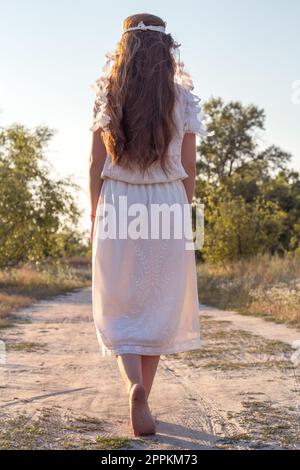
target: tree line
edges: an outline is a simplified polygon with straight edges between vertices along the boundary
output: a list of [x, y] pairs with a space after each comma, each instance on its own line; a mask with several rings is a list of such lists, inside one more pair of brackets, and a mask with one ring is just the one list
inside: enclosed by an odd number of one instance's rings
[[78, 188], [71, 178], [56, 178], [45, 154], [47, 146], [56, 131], [43, 126], [30, 130], [19, 124], [0, 129], [0, 268], [15, 266], [26, 261], [36, 261], [48, 258], [57, 258], [81, 253], [85, 251], [82, 234], [77, 226], [81, 212], [78, 207], [76, 199], [76, 192]]
[[265, 111], [254, 105], [245, 106], [239, 102], [230, 102], [226, 104], [221, 98], [213, 98], [203, 104], [203, 110], [208, 119], [207, 127], [211, 134], [198, 145], [196, 193], [196, 201], [204, 203], [204, 245], [201, 254], [202, 259], [212, 262], [219, 262], [251, 257], [260, 253], [267, 253], [283, 255], [300, 251], [300, 173], [291, 169], [291, 155], [275, 145], [262, 147], [262, 139], [265, 128]]
[[[291, 169], [291, 155], [275, 145], [263, 147], [261, 142], [265, 124], [265, 111], [254, 105], [246, 106], [239, 102], [226, 103], [220, 98], [212, 98], [203, 104], [203, 110], [208, 119], [209, 136], [197, 146], [197, 171], [195, 200], [204, 204], [205, 229], [204, 244], [199, 256], [203, 261], [218, 262], [251, 257], [260, 253], [289, 254], [300, 251], [300, 177], [298, 172]], [[80, 210], [76, 201], [79, 188], [70, 178], [56, 178], [46, 157], [46, 148], [56, 132], [43, 125], [31, 130], [22, 125], [16, 124], [0, 129], [0, 267], [14, 266], [25, 261], [31, 261], [87, 253], [86, 239], [79, 227]]]

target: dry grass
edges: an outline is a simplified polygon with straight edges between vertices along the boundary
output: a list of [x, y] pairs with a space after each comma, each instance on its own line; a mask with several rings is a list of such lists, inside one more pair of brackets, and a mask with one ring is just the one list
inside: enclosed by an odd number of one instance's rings
[[235, 418], [244, 425], [246, 433], [238, 434], [219, 439], [217, 447], [221, 449], [233, 449], [237, 447], [241, 449], [271, 449], [274, 445], [282, 450], [298, 450], [299, 446], [299, 415], [297, 409], [277, 405], [271, 401], [264, 400], [260, 401], [249, 400], [242, 402], [244, 408], [240, 412], [235, 414]]
[[57, 295], [61, 293], [90, 285], [91, 279], [91, 267], [89, 259], [73, 259], [63, 260], [58, 264], [44, 264], [37, 267], [33, 265], [27, 265], [17, 268], [0, 271], [0, 328], [11, 326], [14, 317], [12, 314], [40, 299], [48, 298]]
[[289, 323], [295, 325], [300, 325], [300, 254], [281, 258], [277, 256], [262, 255], [247, 261], [243, 260], [233, 263], [228, 263], [223, 266], [218, 266], [198, 264], [198, 280], [200, 301], [205, 304], [215, 306], [219, 308], [235, 310], [243, 314], [250, 314], [260, 316], [273, 321]]
[[65, 411], [53, 409], [43, 409], [36, 412], [33, 417], [23, 413], [12, 418], [1, 418], [0, 423], [0, 449], [19, 450], [108, 450], [130, 449], [131, 445], [130, 439], [126, 437], [108, 435], [104, 430], [104, 423], [94, 418], [72, 416], [69, 411]]
[[209, 316], [201, 315], [201, 334], [204, 344], [201, 348], [183, 353], [179, 353], [172, 355], [176, 358], [182, 357], [186, 359], [188, 364], [194, 368], [209, 369], [216, 371], [248, 371], [251, 369], [256, 372], [263, 369], [270, 370], [269, 369], [294, 370], [294, 366], [291, 361], [292, 347], [285, 343], [273, 340], [268, 340], [262, 337], [240, 329], [232, 329], [232, 322], [212, 320]]

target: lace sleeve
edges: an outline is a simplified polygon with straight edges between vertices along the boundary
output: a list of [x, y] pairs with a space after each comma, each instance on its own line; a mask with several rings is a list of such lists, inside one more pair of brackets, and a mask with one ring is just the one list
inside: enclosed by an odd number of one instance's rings
[[110, 117], [106, 110], [107, 100], [107, 95], [110, 75], [115, 57], [114, 52], [109, 52], [106, 54], [107, 60], [103, 68], [103, 73], [95, 82], [92, 86], [94, 90], [95, 94], [94, 104], [93, 109], [93, 123], [89, 130], [94, 132], [100, 128], [105, 132], [109, 130]]
[[105, 131], [108, 130], [108, 125], [110, 121], [110, 117], [106, 112], [106, 107], [107, 99], [106, 95], [105, 90], [102, 83], [100, 83], [100, 79], [96, 81], [95, 88], [98, 84], [98, 89], [96, 89], [96, 96], [94, 100], [93, 113], [93, 123], [89, 130], [94, 132], [100, 128], [101, 128]]
[[201, 108], [200, 103], [201, 99], [197, 95], [193, 93], [189, 90], [186, 90], [186, 105], [185, 112], [184, 133], [194, 133], [202, 137], [206, 137], [208, 135], [208, 131], [204, 123], [204, 115]]
[[184, 90], [185, 96], [185, 110], [184, 133], [194, 133], [200, 136], [205, 137], [208, 135], [208, 131], [204, 123], [204, 115], [201, 108], [200, 104], [199, 104], [201, 100], [196, 94], [192, 93], [194, 86], [192, 78], [189, 72], [185, 69], [184, 62], [176, 62], [175, 82], [179, 83]]

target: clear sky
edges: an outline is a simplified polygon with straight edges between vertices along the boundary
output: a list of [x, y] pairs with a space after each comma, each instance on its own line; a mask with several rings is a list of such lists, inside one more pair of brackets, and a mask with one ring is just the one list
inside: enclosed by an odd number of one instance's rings
[[49, 147], [48, 156], [59, 175], [73, 174], [83, 189], [79, 202], [86, 211], [83, 226], [88, 227], [87, 165], [91, 142], [90, 130], [94, 95], [91, 85], [101, 73], [105, 60], [104, 54], [114, 48], [120, 36], [122, 20], [131, 14], [145, 12], [161, 16], [167, 23], [167, 29], [181, 45], [181, 58], [192, 75], [196, 93], [204, 100], [212, 96], [221, 96], [225, 100], [240, 100], [245, 104], [254, 103], [266, 111], [266, 131], [263, 144], [276, 144], [293, 154], [292, 167], [300, 171], [300, 103], [292, 99], [292, 86], [300, 77], [300, 0], [222, 0], [140, 1], [53, 0], [49, 2], [38, 0], [0, 0], [1, 13], [0, 26], [1, 65], [0, 84], [0, 125], [5, 126], [17, 121], [31, 128], [43, 124], [58, 130]]

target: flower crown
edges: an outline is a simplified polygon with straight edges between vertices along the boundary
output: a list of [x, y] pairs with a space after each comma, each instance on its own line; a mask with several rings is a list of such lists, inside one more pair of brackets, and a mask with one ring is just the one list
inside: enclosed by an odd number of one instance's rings
[[127, 32], [135, 30], [151, 30], [160, 32], [165, 33], [165, 26], [146, 25], [145, 25], [143, 21], [140, 21], [137, 26], [128, 28], [123, 31], [122, 34], [122, 35]]

